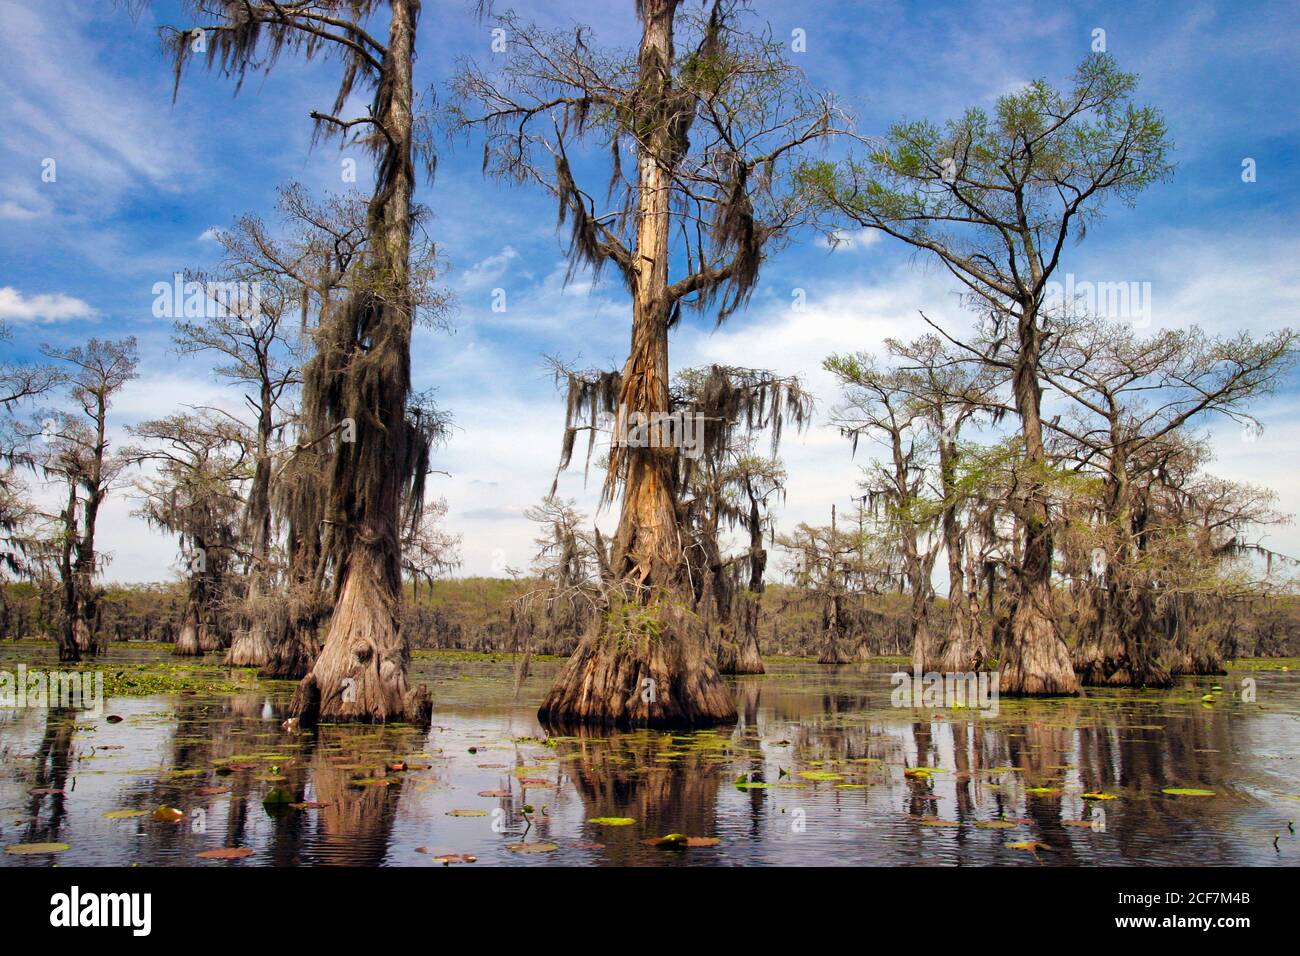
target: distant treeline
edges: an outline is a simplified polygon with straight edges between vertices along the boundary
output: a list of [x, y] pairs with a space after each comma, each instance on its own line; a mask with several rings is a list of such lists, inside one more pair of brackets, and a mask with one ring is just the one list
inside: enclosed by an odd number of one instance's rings
[[[519, 598], [538, 584], [532, 580], [473, 577], [438, 581], [413, 590], [408, 585], [403, 623], [414, 648], [453, 649], [506, 653], [517, 650], [512, 621]], [[172, 643], [182, 628], [187, 586], [178, 582], [106, 586], [98, 610], [98, 632], [109, 644], [134, 641]], [[1228, 605], [1216, 626], [1216, 640], [1227, 658], [1300, 656], [1300, 596], [1285, 594], [1257, 597]], [[814, 594], [788, 585], [770, 584], [761, 597], [758, 633], [763, 655], [817, 656], [824, 646], [824, 623]], [[891, 593], [865, 596], [853, 613], [859, 640], [857, 656], [911, 655], [909, 595]], [[58, 601], [27, 582], [0, 586], [0, 635], [5, 639], [54, 638], [60, 624]], [[581, 637], [576, 631], [533, 642], [533, 653], [568, 655]], [[1065, 614], [1067, 641], [1073, 646], [1078, 637], [1078, 614]], [[947, 601], [935, 599], [932, 612], [942, 624], [948, 613]], [[1063, 589], [1057, 593], [1063, 609], [1072, 607], [1069, 593]]]

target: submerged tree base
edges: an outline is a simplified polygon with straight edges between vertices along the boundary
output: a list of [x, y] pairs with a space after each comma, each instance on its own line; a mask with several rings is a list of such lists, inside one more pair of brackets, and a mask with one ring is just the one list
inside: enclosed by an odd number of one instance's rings
[[257, 675], [259, 679], [274, 680], [301, 680], [310, 672], [312, 664], [320, 649], [314, 637], [314, 629], [304, 628], [290, 631], [282, 635], [272, 643], [268, 659]]
[[820, 664], [838, 665], [850, 662], [850, 657], [841, 649], [841, 643], [833, 632], [827, 635], [823, 650], [817, 661]]
[[1181, 649], [1170, 655], [1168, 671], [1173, 675], [1212, 676], [1222, 676], [1227, 674], [1222, 655], [1215, 650], [1204, 647], [1196, 647], [1191, 649]]
[[667, 600], [645, 606], [626, 605], [603, 617], [583, 639], [562, 670], [538, 711], [542, 723], [558, 727], [577, 725], [693, 727], [736, 721], [737, 713], [732, 694], [722, 680], [715, 662], [705, 648], [705, 628], [688, 609]]
[[409, 687], [407, 676], [409, 652], [400, 628], [399, 605], [388, 597], [371, 574], [357, 573], [355, 565], [341, 592], [322, 651], [296, 689], [290, 705], [290, 715], [304, 726], [320, 721], [381, 723], [388, 722], [428, 723], [432, 707], [427, 687]]
[[1105, 687], [1135, 687], [1168, 688], [1174, 685], [1174, 677], [1166, 668], [1151, 660], [1143, 666], [1134, 666], [1125, 650], [1104, 647], [1093, 641], [1084, 641], [1074, 650], [1073, 665], [1080, 681], [1084, 686]]
[[265, 626], [256, 622], [251, 627], [238, 631], [227, 653], [226, 664], [233, 667], [255, 666], [260, 668], [267, 664], [270, 656], [269, 645]]
[[1060, 637], [1050, 617], [1022, 607], [1012, 616], [1008, 638], [999, 667], [999, 691], [1003, 694], [1017, 696], [1071, 696], [1079, 694], [1080, 688], [1067, 647]]
[[765, 674], [765, 669], [757, 641], [751, 633], [741, 642], [735, 662], [734, 670], [728, 672], [739, 675], [750, 675]]
[[191, 623], [184, 626], [175, 640], [172, 653], [177, 656], [191, 656], [198, 657], [204, 654], [199, 640], [197, 627]]

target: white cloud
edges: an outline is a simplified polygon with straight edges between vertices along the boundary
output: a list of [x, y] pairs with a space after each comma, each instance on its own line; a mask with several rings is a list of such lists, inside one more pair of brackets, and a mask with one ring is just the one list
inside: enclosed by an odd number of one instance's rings
[[38, 211], [24, 207], [12, 200], [4, 200], [0, 205], [0, 219], [24, 221], [34, 219], [42, 214]]
[[52, 322], [95, 317], [98, 313], [83, 300], [61, 293], [45, 293], [27, 296], [13, 287], [0, 287], [0, 320], [9, 320], [17, 322]]
[[469, 289], [476, 289], [501, 277], [509, 267], [518, 257], [518, 253], [511, 245], [506, 245], [500, 252], [485, 258], [466, 270], [461, 277], [462, 286]]
[[880, 242], [883, 237], [878, 230], [867, 228], [856, 230], [836, 230], [829, 236], [824, 236], [819, 239], [819, 243], [833, 252], [860, 252]]

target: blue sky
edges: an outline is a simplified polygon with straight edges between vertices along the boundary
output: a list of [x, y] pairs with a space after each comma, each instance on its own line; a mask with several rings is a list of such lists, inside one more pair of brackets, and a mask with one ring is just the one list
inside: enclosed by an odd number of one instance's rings
[[[1172, 180], [1149, 189], [1132, 209], [1113, 205], [1063, 266], [1081, 280], [1151, 282], [1153, 327], [1199, 325], [1211, 331], [1265, 331], [1300, 321], [1300, 109], [1300, 2], [867, 2], [754, 0], [754, 20], [780, 38], [805, 30], [806, 52], [792, 55], [814, 85], [834, 91], [867, 135], [901, 118], [942, 120], [1042, 77], [1063, 85], [1100, 30], [1122, 68], [1141, 74], [1139, 98], [1164, 110], [1178, 168]], [[248, 211], [272, 218], [277, 186], [296, 179], [318, 194], [343, 188], [338, 148], [312, 145], [308, 111], [331, 105], [337, 72], [328, 60], [305, 65], [286, 56], [269, 77], [252, 76], [236, 98], [230, 81], [195, 70], [171, 103], [172, 70], [159, 51], [158, 25], [185, 23], [171, 2], [158, 2], [133, 18], [106, 0], [0, 0], [0, 315], [14, 335], [5, 347], [26, 358], [40, 345], [135, 334], [142, 348], [141, 374], [114, 407], [116, 429], [187, 402], [238, 403], [201, 360], [172, 354], [169, 321], [151, 316], [152, 286], [180, 270], [212, 265], [219, 248], [205, 233]], [[490, 573], [530, 563], [534, 530], [521, 514], [550, 487], [560, 443], [563, 406], [541, 362], [544, 352], [591, 365], [621, 364], [630, 334], [628, 298], [610, 277], [594, 287], [585, 275], [565, 286], [564, 244], [545, 196], [482, 178], [480, 143], [454, 140], [442, 146], [437, 180], [419, 194], [436, 215], [430, 229], [450, 267], [446, 279], [459, 301], [452, 334], [421, 330], [413, 348], [416, 385], [433, 386], [458, 423], [451, 441], [438, 455], [433, 491], [449, 500], [448, 526], [465, 536], [462, 573]], [[804, 374], [820, 402], [817, 424], [782, 445], [792, 481], [778, 527], [826, 519], [832, 501], [846, 505], [870, 448], [851, 458], [848, 444], [824, 424], [836, 392], [819, 365], [829, 352], [876, 348], [884, 337], [920, 334], [918, 309], [958, 330], [965, 324], [949, 278], [890, 239], [857, 235], [833, 251], [811, 234], [767, 263], [752, 303], [716, 331], [709, 317], [688, 316], [671, 341], [675, 368], [717, 361]], [[1300, 396], [1293, 381], [1255, 409], [1266, 431], [1250, 443], [1233, 423], [1205, 423], [1215, 442], [1215, 473], [1272, 486], [1285, 512], [1300, 512]], [[418, 47], [417, 84], [440, 89], [460, 57], [491, 62], [490, 25], [473, 20], [466, 0], [425, 0]], [[176, 547], [132, 516], [129, 491], [116, 496], [102, 519], [112, 581], [167, 577]], [[597, 42], [625, 47], [635, 41], [632, 1], [519, 2], [516, 12], [555, 27], [589, 24]], [[599, 482], [585, 489], [579, 467], [563, 476], [559, 491], [591, 509]], [[1300, 533], [1292, 526], [1269, 535], [1274, 547], [1300, 555]], [[507, 312], [491, 311], [492, 289], [506, 290]], [[1255, 159], [1256, 182], [1242, 182], [1241, 162]], [[46, 158], [57, 161], [56, 182], [41, 180]], [[805, 311], [790, 310], [793, 289], [805, 290]]]

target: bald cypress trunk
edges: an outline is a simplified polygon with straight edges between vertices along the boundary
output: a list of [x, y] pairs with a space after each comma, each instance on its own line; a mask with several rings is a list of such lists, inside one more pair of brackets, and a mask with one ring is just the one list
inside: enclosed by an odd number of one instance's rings
[[[653, 725], [693, 725], [735, 720], [736, 709], [708, 647], [705, 628], [693, 611], [684, 580], [684, 544], [679, 524], [673, 464], [675, 449], [621, 446], [611, 466], [611, 482], [622, 464], [624, 478], [620, 519], [612, 550], [611, 571], [623, 590], [624, 607], [615, 607], [585, 635], [539, 708], [540, 718], [560, 725], [569, 722]], [[684, 147], [676, 132], [681, 108], [671, 88], [674, 16], [680, 0], [641, 0], [638, 6], [642, 20], [636, 121], [646, 140], [639, 145], [636, 244], [634, 252], [633, 317], [630, 353], [623, 369], [619, 402], [627, 411], [650, 415], [670, 413], [668, 337], [672, 306], [668, 292], [669, 235], [672, 170]]]
[[335, 608], [322, 651], [293, 696], [291, 715], [309, 724], [319, 719], [377, 721], [426, 719], [431, 709], [426, 689], [413, 690], [408, 683], [409, 645], [401, 627], [400, 520], [404, 482], [411, 470], [412, 446], [406, 423], [406, 405], [410, 387], [410, 343], [413, 315], [409, 270], [414, 180], [413, 152], [412, 71], [419, 0], [391, 0], [390, 36], [375, 111], [389, 137], [379, 156], [377, 189], [368, 209], [370, 257], [340, 314], [329, 319], [319, 366], [307, 374], [306, 389], [324, 420], [332, 417], [341, 430], [334, 459], [328, 508], [336, 550]]
[[1025, 490], [1018, 492], [1014, 507], [1023, 531], [1024, 548], [1017, 576], [1017, 592], [1000, 665], [1000, 686], [1002, 693], [1030, 695], [1075, 694], [1079, 688], [1067, 648], [1059, 632], [1053, 610], [1051, 581], [1053, 541], [1048, 508], [1039, 373], [1042, 338], [1034, 302], [1023, 302], [1018, 322], [1019, 346], [1015, 363], [1013, 388], [1024, 440]]
[[267, 609], [263, 606], [269, 569], [271, 534], [271, 514], [270, 489], [272, 466], [270, 451], [271, 432], [273, 425], [274, 401], [269, 384], [264, 380], [261, 386], [257, 438], [257, 457], [249, 499], [245, 526], [251, 533], [252, 567], [244, 603], [243, 626], [236, 635], [227, 656], [227, 665], [264, 667], [269, 661], [271, 652]]
[[945, 435], [939, 441], [940, 471], [945, 500], [941, 523], [949, 575], [948, 602], [949, 618], [945, 641], [938, 662], [938, 671], [946, 673], [965, 673], [980, 670], [984, 666], [987, 653], [979, 617], [978, 582], [975, 576], [968, 584], [964, 561], [964, 546], [956, 502], [956, 442]]
[[75, 482], [69, 481], [69, 496], [63, 518], [63, 537], [60, 556], [60, 572], [62, 588], [62, 620], [60, 633], [59, 656], [60, 661], [77, 662], [81, 660], [81, 651], [76, 632], [76, 601], [75, 582], [72, 570], [72, 557], [76, 527], [76, 508], [77, 502]]

